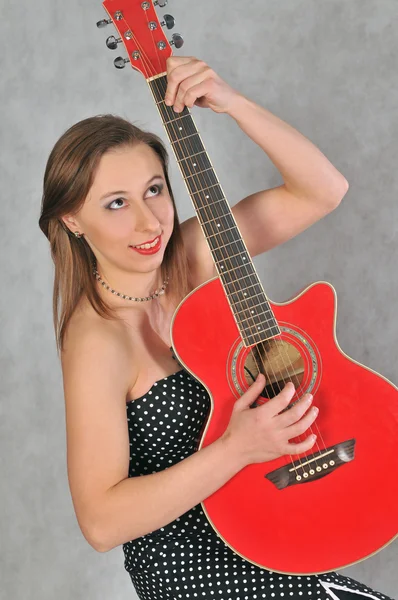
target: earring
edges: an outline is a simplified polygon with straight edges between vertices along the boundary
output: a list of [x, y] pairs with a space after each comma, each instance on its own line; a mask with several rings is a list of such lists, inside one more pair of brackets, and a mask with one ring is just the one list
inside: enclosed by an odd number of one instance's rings
[[74, 235], [78, 238], [81, 238], [83, 234], [82, 234], [77, 231], [75, 233], [74, 231]]

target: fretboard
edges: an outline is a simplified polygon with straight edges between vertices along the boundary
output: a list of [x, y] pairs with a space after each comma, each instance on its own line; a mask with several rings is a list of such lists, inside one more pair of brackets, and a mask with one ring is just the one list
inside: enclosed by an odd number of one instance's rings
[[209, 247], [221, 282], [244, 344], [248, 347], [280, 334], [280, 330], [248, 251], [238, 228], [230, 207], [227, 201], [190, 112], [186, 106], [181, 113], [176, 113], [172, 106], [167, 106], [164, 101], [167, 84], [166, 73], [148, 81], [148, 82], [193, 204], [201, 227]]

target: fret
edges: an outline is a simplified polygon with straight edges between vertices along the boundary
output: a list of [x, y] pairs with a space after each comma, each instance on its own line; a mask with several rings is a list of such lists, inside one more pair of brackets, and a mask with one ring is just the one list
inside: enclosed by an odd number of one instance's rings
[[205, 150], [201, 141], [199, 134], [192, 134], [182, 138], [178, 138], [172, 142], [172, 146], [178, 160], [183, 159], [188, 156]]
[[233, 219], [233, 216], [230, 210], [229, 205], [225, 201], [225, 197], [218, 200], [214, 200], [206, 206], [202, 207], [196, 207], [196, 211], [203, 210], [207, 210], [211, 204], [211, 206], [213, 213], [222, 209], [226, 212], [219, 214], [217, 212], [216, 218], [211, 219], [207, 221], [201, 220], [201, 223], [205, 225], [205, 224], [216, 221], [216, 219], [221, 218], [227, 216]]
[[[231, 273], [235, 271], [240, 271], [238, 270], [246, 269], [246, 271], [251, 268], [253, 270], [252, 274], [253, 276], [257, 276], [253, 266], [249, 263], [242, 263], [242, 264], [235, 267], [233, 267], [229, 269], [225, 269], [225, 268], [222, 264], [221, 267], [223, 268], [222, 275], [227, 275], [227, 276]], [[235, 280], [236, 282], [236, 278], [234, 278]]]
[[207, 168], [209, 169], [206, 169], [202, 171], [196, 172], [187, 176], [186, 179], [188, 179], [190, 177], [194, 177], [206, 172], [207, 171], [212, 170], [213, 172], [213, 169], [211, 168]]
[[[261, 322], [268, 321], [273, 321], [273, 313], [270, 307], [266, 310], [261, 313], [256, 313], [252, 310], [253, 314], [249, 317], [243, 319], [239, 319], [240, 324], [245, 323], [243, 322], [252, 320], [256, 324], [259, 322], [258, 319], [262, 315], [266, 315], [266, 319], [261, 319]], [[238, 316], [241, 313], [237, 313]]]
[[[281, 331], [277, 325], [266, 330], [262, 331], [258, 331], [249, 335], [244, 340], [247, 344], [249, 346], [263, 342], [271, 338], [281, 335]], [[265, 335], [267, 337], [264, 337], [264, 333]]]
[[239, 234], [237, 227], [236, 222], [231, 212], [229, 212], [220, 215], [216, 215], [216, 218], [210, 219], [206, 221], [202, 221], [202, 224], [209, 236], [215, 235], [220, 232], [224, 232], [234, 230]]
[[185, 116], [190, 116], [191, 120], [192, 118], [188, 109], [186, 106], [181, 113], [175, 113], [175, 112], [172, 106], [169, 106], [163, 103], [165, 102], [161, 102], [156, 104], [157, 107], [162, 118], [163, 124], [167, 121], [175, 121]]
[[196, 136], [200, 135], [196, 133], [193, 134], [180, 138], [179, 137], [177, 141], [184, 141], [186, 139]]
[[173, 121], [169, 121], [166, 123], [164, 123], [164, 127], [169, 138], [172, 142], [180, 141], [181, 137], [187, 137], [198, 133], [194, 123], [191, 118], [187, 119], [191, 115], [184, 115], [185, 122], [180, 119], [176, 119]]
[[[258, 278], [253, 266], [243, 264], [238, 267], [228, 270], [222, 270], [218, 272], [223, 278], [223, 282], [229, 283], [236, 282], [248, 276]], [[252, 273], [248, 273], [248, 271], [252, 267], [253, 271]], [[234, 273], [235, 271], [238, 276], [238, 278]]]
[[169, 121], [166, 121], [162, 124], [166, 125], [177, 122], [179, 120], [183, 119], [187, 117], [191, 117], [191, 115], [187, 113], [181, 117], [182, 116], [178, 116], [178, 117], [174, 119]]
[[257, 298], [260, 300], [256, 304], [263, 304], [268, 301], [267, 300], [261, 287], [261, 283], [257, 283], [244, 289], [239, 289], [229, 292], [229, 297], [232, 302], [236, 304], [240, 303], [239, 304], [244, 307], [240, 309], [239, 312], [252, 308], [255, 303], [252, 301]]
[[211, 169], [195, 177], [190, 178], [185, 180], [189, 191], [193, 192], [199, 189], [203, 188], [203, 186], [210, 185], [217, 183], [217, 177], [213, 169]]
[[[194, 200], [195, 209], [198, 214], [198, 218], [203, 222], [203, 214], [199, 211], [205, 210], [207, 218], [208, 214], [212, 215], [213, 211], [216, 210], [220, 213], [218, 216], [222, 216], [222, 214], [228, 214], [232, 215], [230, 208], [224, 197], [217, 199], [213, 197], [216, 191], [218, 192], [222, 190], [215, 190], [209, 195], [207, 194]], [[202, 202], [204, 205], [202, 206]]]
[[268, 320], [266, 321], [260, 321], [254, 325], [252, 326], [249, 325], [245, 327], [239, 327], [240, 331], [247, 335], [247, 336], [256, 334], [259, 332], [265, 332], [275, 327], [275, 322], [273, 321]]
[[207, 156], [206, 152], [201, 152], [192, 156], [196, 156], [196, 158], [184, 158], [178, 161], [179, 166], [183, 175], [183, 176], [187, 176], [198, 175], [202, 172], [208, 170], [213, 169]]
[[232, 230], [238, 231], [236, 225], [233, 226], [233, 227], [226, 229], [222, 230], [220, 229], [214, 234], [207, 235], [206, 237], [209, 239], [221, 234], [222, 233], [226, 233], [229, 231], [234, 231]]
[[[243, 242], [241, 239], [225, 241], [224, 239], [220, 239], [223, 243], [224, 244], [217, 243], [218, 241], [214, 235], [213, 238], [209, 240], [212, 245], [211, 248], [212, 252], [216, 253], [218, 251], [222, 251], [223, 249], [227, 249], [229, 245], [236, 244], [242, 244], [243, 246]], [[226, 256], [222, 256], [222, 258], [221, 259], [217, 258], [217, 262], [220, 262]], [[221, 237], [222, 238], [222, 234]]]
[[[229, 295], [230, 302], [235, 305], [236, 309], [234, 312], [236, 314], [241, 313], [249, 309], [258, 307], [263, 305], [267, 300], [264, 294], [263, 293], [259, 294], [254, 294], [245, 298], [244, 300], [235, 300]], [[247, 305], [244, 308], [243, 305]]]
[[219, 263], [226, 259], [228, 257], [228, 253], [225, 257], [225, 252], [223, 255], [223, 249], [226, 249], [234, 243], [237, 247], [241, 246], [241, 252], [246, 252], [246, 248], [245, 247], [242, 239], [238, 240], [234, 241], [217, 248], [213, 248], [212, 251], [213, 255], [215, 258], [215, 262]]
[[[224, 260], [223, 258], [223, 262], [226, 261], [230, 261], [234, 258], [238, 257], [238, 256], [243, 258], [247, 260], [247, 259], [251, 260], [249, 253], [245, 252], [245, 255], [242, 255], [242, 253], [233, 254], [229, 254]], [[244, 264], [243, 262], [242, 264]]]
[[[229, 211], [222, 214], [218, 214], [213, 218], [206, 221], [202, 221], [202, 225], [207, 225], [214, 224], [218, 226], [222, 224], [218, 221], [222, 221], [224, 219], [226, 220], [228, 225], [234, 224], [236, 228], [235, 221], [235, 219], [230, 211]], [[216, 211], [218, 208], [222, 208], [220, 207], [216, 207]], [[216, 232], [219, 229], [215, 229]]]
[[[223, 259], [222, 264], [217, 262], [214, 264], [221, 269], [224, 274], [232, 270], [244, 267], [252, 264], [250, 255], [244, 256], [240, 253], [235, 255], [230, 255]], [[237, 257], [240, 257], [242, 262], [239, 263]], [[231, 267], [230, 265], [235, 265]]]
[[202, 155], [203, 154], [207, 156], [207, 155], [206, 151], [202, 151], [200, 152], [195, 154], [191, 156], [186, 157], [183, 159], [180, 160], [182, 161], [177, 160], [177, 162], [181, 162], [188, 159], [192, 158], [196, 156]]
[[193, 192], [196, 193], [201, 193], [211, 188], [219, 186], [221, 191], [221, 188], [219, 184], [220, 183], [215, 184], [217, 185], [211, 186], [208, 188], [201, 188], [203, 189], [196, 191], [198, 192]]
[[[258, 285], [260, 285], [259, 281], [254, 282], [253, 284], [252, 278], [256, 278], [256, 274], [250, 274], [239, 278], [237, 278], [230, 282], [225, 282], [225, 286], [223, 287], [233, 286], [233, 285], [237, 286], [238, 285], [238, 289], [246, 291], [247, 290]], [[242, 284], [238, 283], [238, 282], [242, 282]], [[224, 276], [224, 274], [221, 275]]]

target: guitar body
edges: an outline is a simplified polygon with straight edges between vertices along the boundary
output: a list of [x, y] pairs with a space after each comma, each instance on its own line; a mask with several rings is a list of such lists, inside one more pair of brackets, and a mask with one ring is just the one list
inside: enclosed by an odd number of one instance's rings
[[[272, 398], [289, 380], [295, 382], [297, 398], [310, 391], [320, 411], [313, 431], [318, 434], [316, 445], [306, 454], [247, 466], [202, 503], [207, 518], [218, 535], [239, 555], [262, 568], [283, 573], [298, 574], [320, 573], [345, 567], [378, 551], [396, 536], [398, 519], [397, 485], [398, 461], [398, 389], [385, 378], [351, 359], [339, 348], [335, 335], [337, 299], [334, 287], [321, 281], [310, 286], [289, 302], [279, 304], [270, 302], [282, 334], [270, 341], [261, 360], [262, 372], [274, 381]], [[175, 312], [171, 326], [171, 338], [177, 361], [207, 388], [211, 398], [211, 408], [199, 446], [203, 448], [220, 437], [228, 425], [234, 403], [251, 384], [247, 371], [255, 378], [252, 348], [244, 347], [219, 278], [215, 278], [198, 287], [185, 298]], [[266, 342], [257, 346], [264, 349]]]

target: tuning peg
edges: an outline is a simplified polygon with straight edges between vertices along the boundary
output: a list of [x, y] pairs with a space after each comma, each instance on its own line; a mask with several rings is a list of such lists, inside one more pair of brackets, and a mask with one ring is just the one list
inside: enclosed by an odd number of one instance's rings
[[159, 6], [161, 8], [165, 7], [168, 3], [168, 0], [155, 0], [154, 2], [154, 6]]
[[168, 29], [172, 29], [175, 25], [175, 19], [172, 15], [168, 14], [165, 14], [164, 17], [165, 20], [161, 22], [161, 26], [167, 26]]
[[113, 50], [117, 49], [118, 44], [122, 42], [122, 39], [120, 38], [116, 39], [116, 37], [112, 35], [113, 36], [109, 36], [106, 41], [106, 45], [109, 49]]
[[107, 25], [112, 23], [112, 19], [103, 19], [99, 21], [98, 20], [97, 24], [96, 24], [98, 28], [103, 28], [107, 26]]
[[181, 34], [175, 33], [174, 35], [173, 33], [172, 39], [169, 43], [173, 46], [173, 45], [178, 49], [182, 47], [184, 43], [184, 40]]
[[125, 67], [126, 63], [128, 63], [131, 61], [127, 58], [128, 59], [121, 57], [117, 57], [114, 61], [114, 66], [119, 69], [123, 69]]

